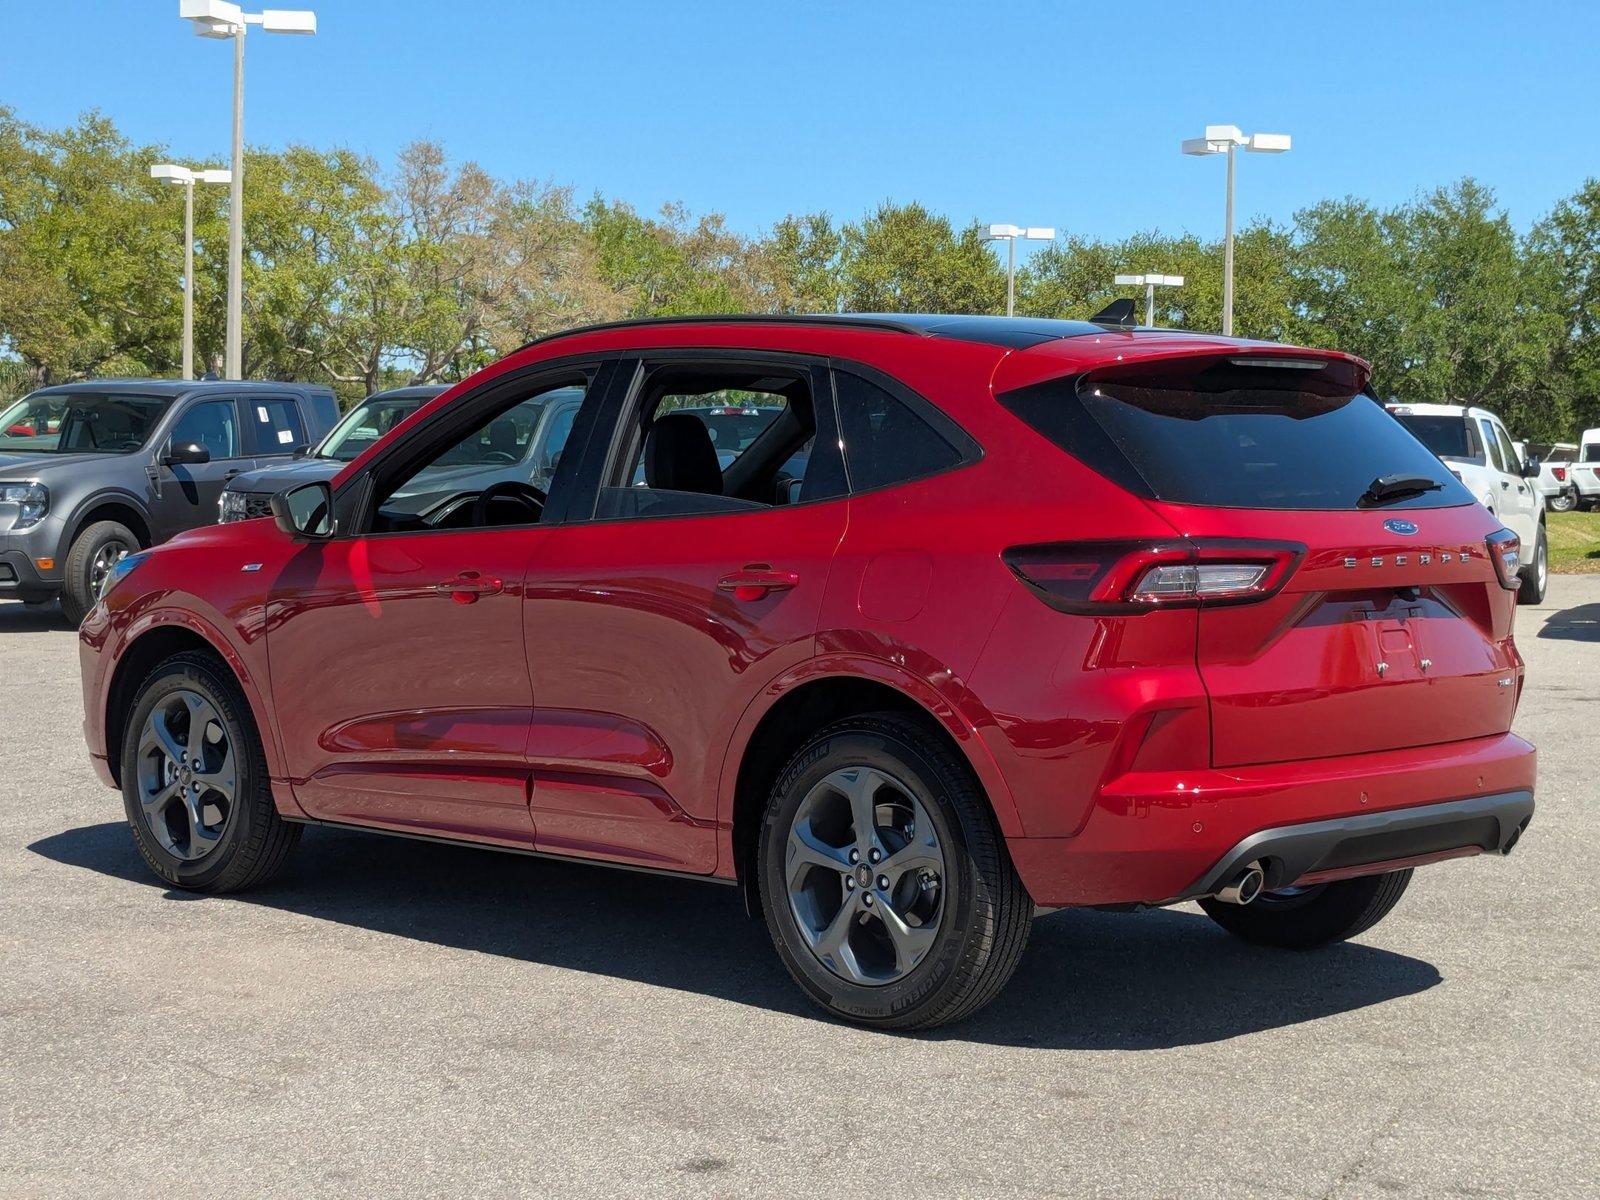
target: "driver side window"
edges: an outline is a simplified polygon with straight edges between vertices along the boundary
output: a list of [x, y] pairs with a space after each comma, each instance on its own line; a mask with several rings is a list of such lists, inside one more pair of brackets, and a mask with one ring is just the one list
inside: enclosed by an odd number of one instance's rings
[[379, 479], [372, 528], [373, 533], [525, 526], [539, 522], [550, 478], [535, 435], [547, 413], [569, 406], [575, 411], [587, 392], [588, 377], [538, 384], [533, 390], [508, 392], [485, 407], [483, 396], [468, 396], [452, 408], [436, 415], [432, 423], [446, 438], [398, 468], [391, 477]]

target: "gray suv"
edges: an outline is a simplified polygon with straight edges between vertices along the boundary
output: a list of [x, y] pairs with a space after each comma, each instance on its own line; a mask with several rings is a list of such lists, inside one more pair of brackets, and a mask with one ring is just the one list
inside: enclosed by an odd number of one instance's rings
[[93, 605], [105, 573], [123, 554], [164, 541], [176, 533], [215, 521], [220, 493], [233, 476], [290, 455], [323, 437], [337, 418], [337, 402], [327, 387], [280, 383], [101, 380], [39, 389], [0, 412], [0, 597], [38, 603], [59, 596], [65, 613], [76, 625]]

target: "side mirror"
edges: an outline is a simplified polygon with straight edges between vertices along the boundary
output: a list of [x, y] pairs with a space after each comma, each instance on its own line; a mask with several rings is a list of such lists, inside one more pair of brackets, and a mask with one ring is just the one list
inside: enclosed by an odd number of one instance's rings
[[332, 501], [331, 488], [327, 482], [319, 481], [300, 485], [274, 495], [269, 502], [277, 527], [298, 540], [327, 540], [333, 536]]
[[1530, 456], [1522, 461], [1521, 476], [1528, 479], [1536, 479], [1540, 474], [1542, 467], [1542, 462], [1538, 456]]
[[162, 461], [166, 465], [202, 465], [211, 462], [210, 450], [201, 443], [195, 442], [171, 443]]

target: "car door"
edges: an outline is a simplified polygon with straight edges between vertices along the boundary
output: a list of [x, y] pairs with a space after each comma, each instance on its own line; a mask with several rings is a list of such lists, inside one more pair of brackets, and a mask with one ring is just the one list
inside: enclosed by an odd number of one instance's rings
[[[761, 689], [813, 655], [818, 615], [833, 557], [846, 525], [843, 475], [828, 375], [811, 361], [781, 356], [686, 352], [651, 356], [626, 363], [606, 417], [584, 447], [575, 433], [561, 462], [578, 459], [586, 489], [575, 494], [573, 519], [551, 530], [533, 557], [526, 580], [525, 633], [536, 701], [529, 741], [537, 845], [540, 850], [706, 874], [717, 866], [717, 802], [729, 733]], [[717, 380], [784, 389], [785, 412], [757, 458], [721, 466], [707, 432], [690, 430], [686, 411], [658, 430], [666, 387], [680, 387], [675, 406]], [[671, 443], [664, 429], [688, 430], [698, 476], [659, 471], [634, 486], [640, 455]], [[776, 472], [803, 443], [813, 445], [797, 502], [780, 504]]]
[[[147, 502], [152, 514], [156, 540], [163, 541], [179, 532], [215, 522], [218, 518], [218, 499], [229, 480], [255, 465], [245, 446], [236, 396], [211, 393], [189, 399], [175, 415], [146, 469], [148, 484]], [[204, 463], [175, 462], [171, 456], [172, 447], [192, 443], [204, 446], [211, 457]]]
[[[489, 524], [480, 519], [477, 502], [486, 473], [462, 480], [463, 456], [488, 443], [487, 431], [509, 408], [555, 388], [580, 387], [598, 401], [606, 374], [596, 362], [580, 362], [494, 380], [467, 394], [376, 455], [370, 467], [340, 485], [338, 504], [350, 513], [350, 534], [303, 545], [271, 585], [266, 623], [275, 709], [298, 803], [314, 818], [528, 848], [533, 842], [525, 748], [533, 699], [522, 619], [523, 575], [530, 559], [549, 536], [529, 511], [523, 518]], [[558, 474], [550, 498], [559, 501], [563, 480]]]
[[1506, 469], [1499, 485], [1501, 499], [1500, 514], [1504, 524], [1518, 534], [1524, 545], [1531, 549], [1537, 536], [1539, 501], [1534, 484], [1522, 476], [1522, 461], [1502, 423], [1496, 417], [1489, 424]]

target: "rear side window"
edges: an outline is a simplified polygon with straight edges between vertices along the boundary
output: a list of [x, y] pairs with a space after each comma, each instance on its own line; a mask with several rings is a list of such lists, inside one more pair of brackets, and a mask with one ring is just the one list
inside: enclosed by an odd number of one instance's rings
[[1469, 503], [1471, 498], [1440, 460], [1396, 423], [1375, 400], [1340, 386], [1338, 377], [1319, 378], [1304, 369], [1235, 367], [1215, 362], [1136, 368], [1151, 374], [1147, 384], [1134, 369], [1096, 382], [1086, 377], [1057, 379], [999, 396], [1010, 411], [1094, 469], [1131, 491], [1161, 501], [1205, 506], [1289, 510], [1349, 510], [1369, 505], [1368, 491], [1379, 477], [1417, 476], [1429, 490], [1389, 497], [1383, 508], [1431, 507]]
[[1585, 444], [1582, 448], [1582, 456], [1580, 461], [1587, 463], [1593, 463], [1600, 462], [1600, 442], [1593, 442]]
[[858, 492], [913, 480], [960, 465], [965, 455], [906, 403], [858, 375], [841, 372], [835, 374], [835, 385], [847, 467], [851, 489]]
[[296, 447], [306, 445], [308, 441], [298, 409], [292, 400], [277, 398], [247, 398], [241, 402], [247, 417], [246, 425], [250, 433], [249, 453], [265, 456], [291, 453]]
[[1488, 420], [1479, 417], [1479, 422], [1491, 461], [1497, 470], [1504, 471], [1508, 469], [1501, 447], [1497, 443], [1494, 428]]

